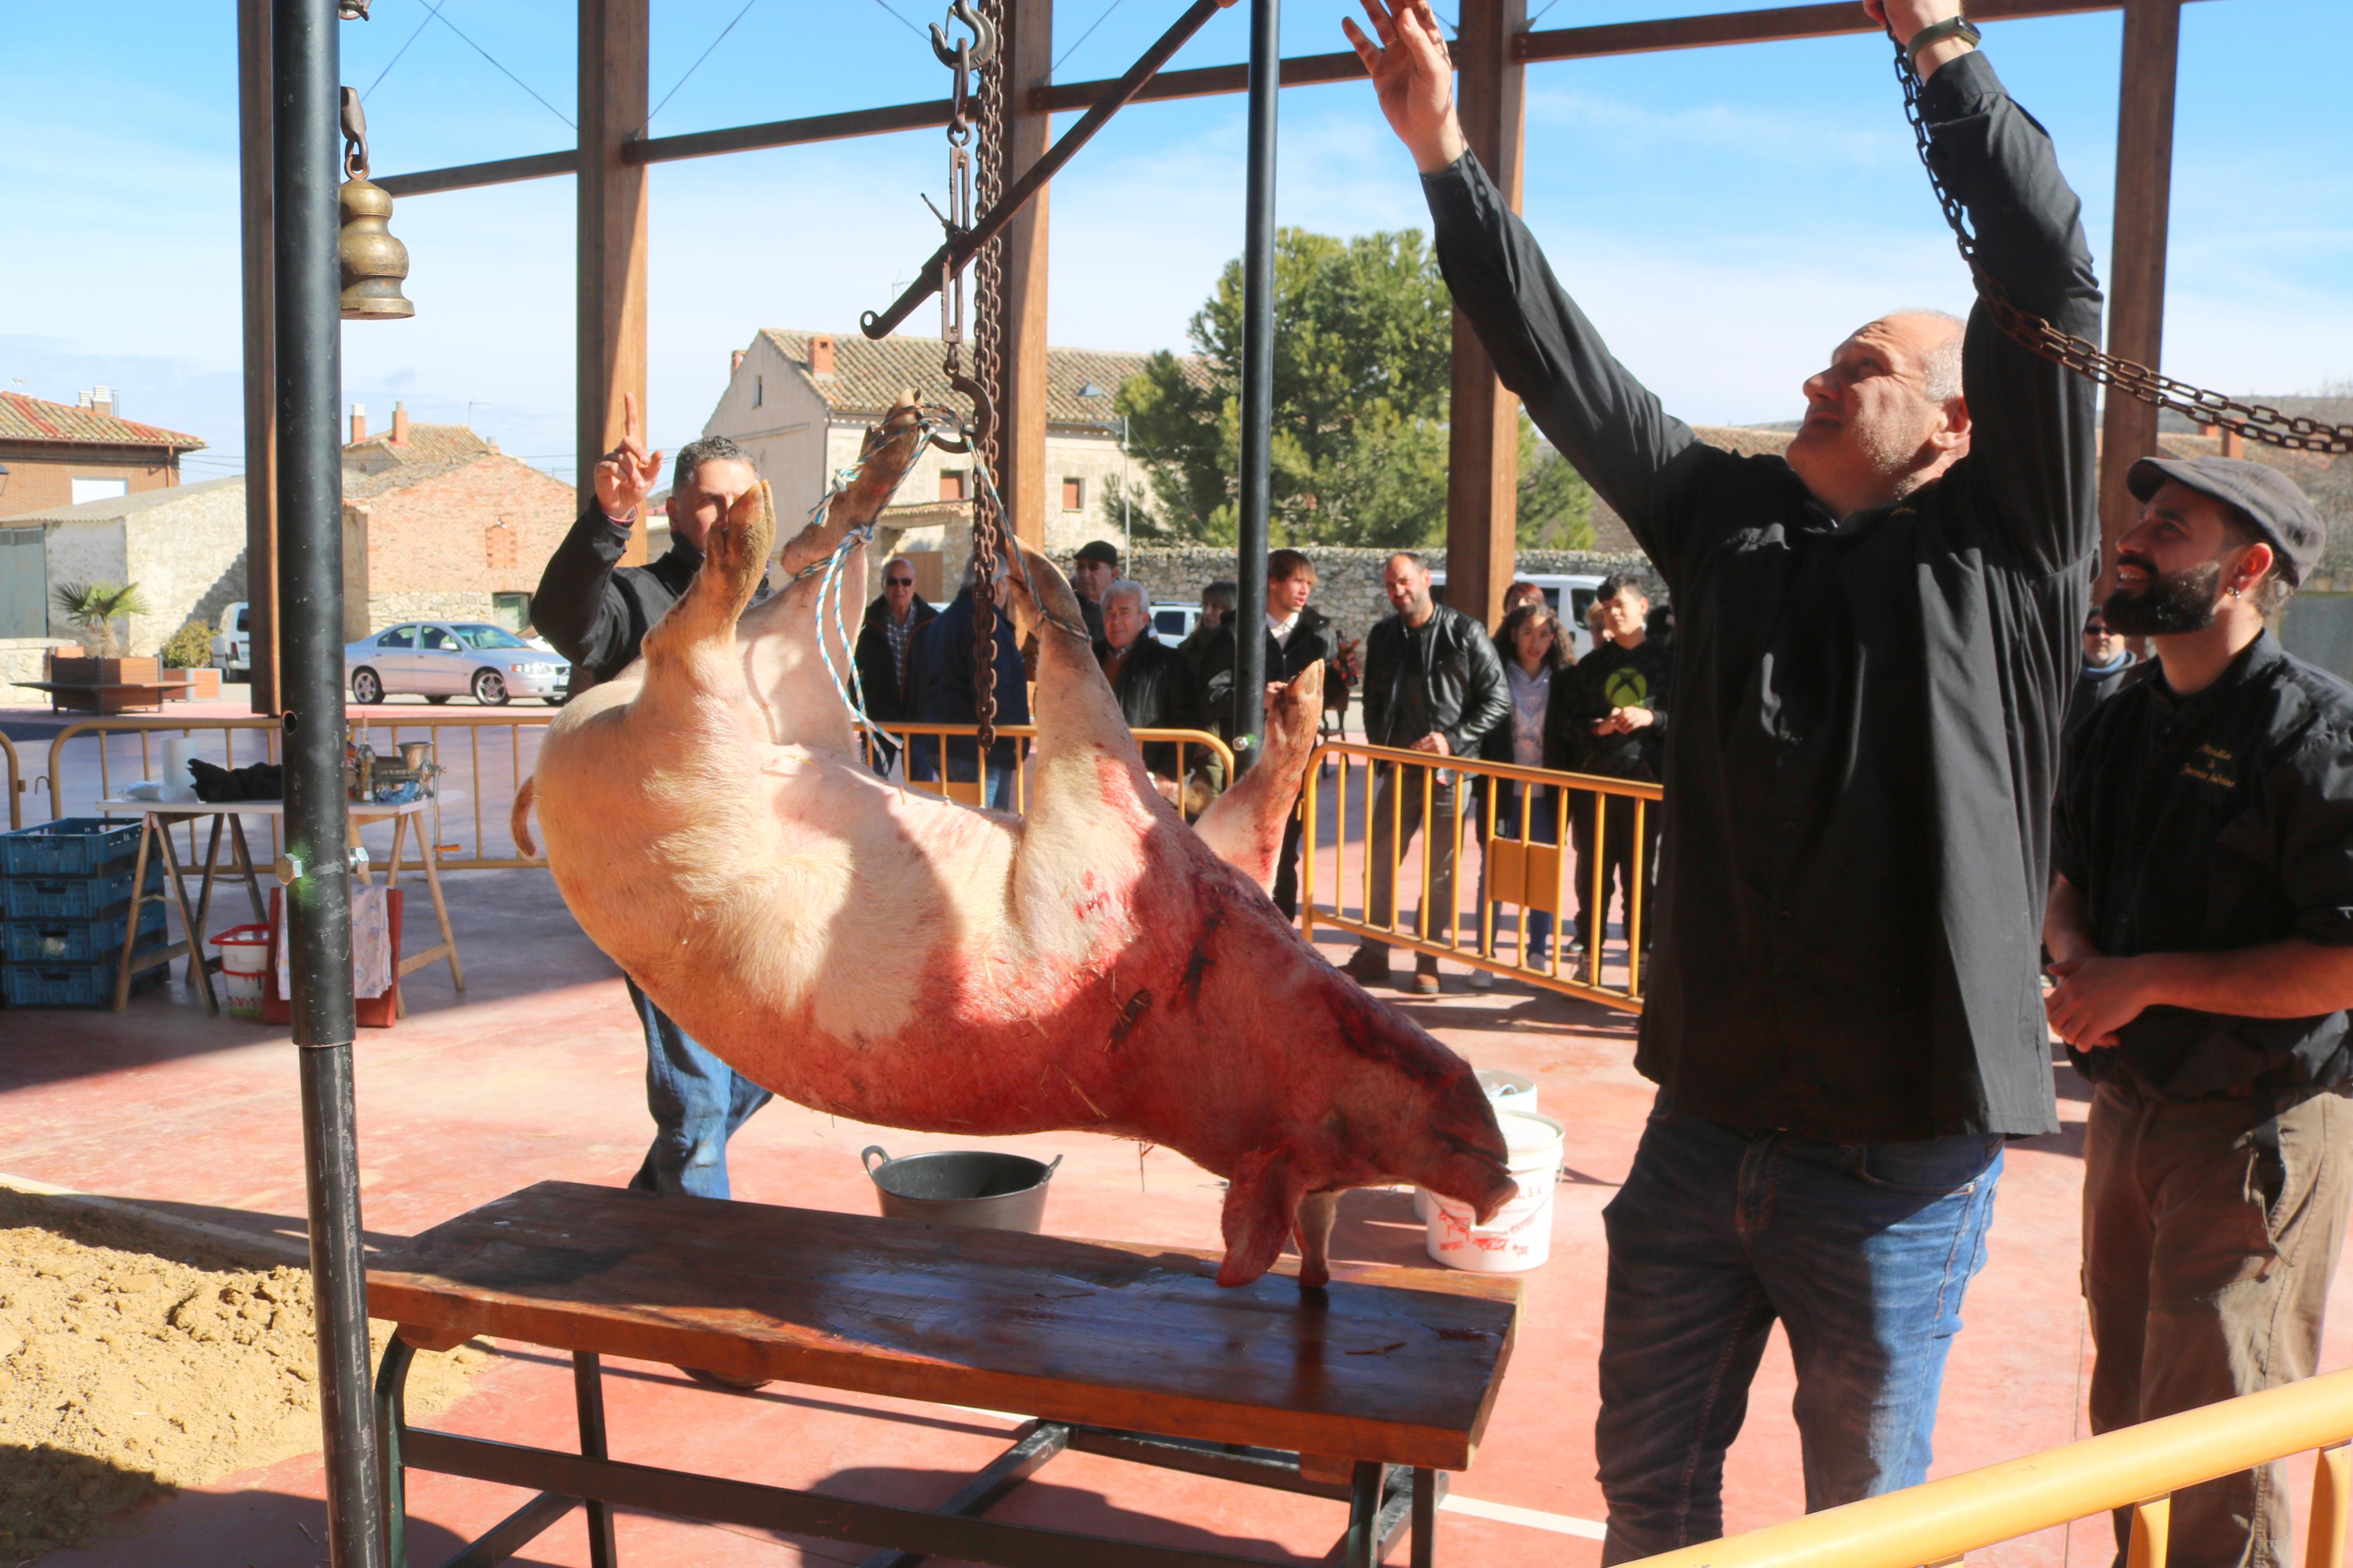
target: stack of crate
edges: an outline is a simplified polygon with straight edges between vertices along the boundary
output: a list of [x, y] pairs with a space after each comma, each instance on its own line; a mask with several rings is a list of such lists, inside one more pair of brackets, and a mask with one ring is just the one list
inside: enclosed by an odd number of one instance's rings
[[[0, 991], [9, 1007], [98, 1007], [111, 1005], [122, 955], [125, 934], [136, 911], [138, 936], [133, 956], [162, 947], [168, 940], [164, 905], [159, 899], [136, 902], [132, 886], [141, 825], [98, 818], [69, 818], [0, 836]], [[160, 855], [153, 855], [146, 868], [144, 894], [161, 894], [164, 877]], [[134, 992], [162, 984], [169, 966], [158, 965], [134, 976]]]

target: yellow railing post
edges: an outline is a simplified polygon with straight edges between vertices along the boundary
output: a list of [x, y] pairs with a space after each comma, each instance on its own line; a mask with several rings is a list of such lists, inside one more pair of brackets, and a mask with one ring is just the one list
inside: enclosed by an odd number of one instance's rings
[[2133, 1520], [2126, 1568], [2165, 1568], [2168, 1546], [2170, 1497], [2167, 1495], [2144, 1500], [2133, 1506]]
[[2353, 1453], [2344, 1442], [2319, 1449], [2309, 1521], [2306, 1568], [2342, 1568], [2347, 1541], [2349, 1492], [2353, 1492]]

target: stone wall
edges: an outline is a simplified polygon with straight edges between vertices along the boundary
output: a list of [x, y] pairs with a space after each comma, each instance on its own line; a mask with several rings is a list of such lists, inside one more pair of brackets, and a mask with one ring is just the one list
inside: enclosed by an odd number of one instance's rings
[[[1382, 585], [1382, 571], [1391, 552], [1386, 550], [1318, 547], [1305, 551], [1317, 571], [1317, 587], [1312, 602], [1335, 619], [1344, 636], [1361, 637], [1373, 622], [1391, 613]], [[1234, 576], [1237, 558], [1233, 550], [1210, 547], [1136, 549], [1126, 563], [1126, 574], [1145, 584], [1156, 603], [1196, 603], [1208, 582]], [[1515, 560], [1520, 574], [1605, 575], [1614, 572], [1632, 572], [1642, 577], [1654, 602], [1665, 602], [1666, 591], [1646, 556], [1555, 551], [1521, 551]], [[1447, 552], [1443, 549], [1422, 552], [1436, 572], [1444, 569]]]
[[122, 523], [128, 573], [154, 613], [129, 617], [127, 650], [136, 656], [156, 655], [168, 638], [191, 619], [215, 628], [227, 605], [247, 598], [246, 551], [248, 533], [244, 481], [240, 479], [181, 488], [174, 500], [128, 514]]
[[47, 707], [50, 700], [47, 692], [15, 683], [43, 679], [46, 654], [52, 649], [78, 651], [79, 645], [69, 640], [41, 638], [0, 638], [0, 704]]
[[485, 592], [417, 592], [371, 594], [366, 602], [367, 628], [372, 631], [409, 621], [481, 622], [501, 625], [491, 594]]

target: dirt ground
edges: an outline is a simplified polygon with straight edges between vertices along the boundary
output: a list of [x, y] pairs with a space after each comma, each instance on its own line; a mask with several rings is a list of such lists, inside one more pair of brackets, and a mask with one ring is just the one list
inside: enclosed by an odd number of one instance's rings
[[[321, 1446], [311, 1277], [305, 1268], [121, 1214], [0, 1187], [0, 1562], [15, 1563], [92, 1539], [122, 1512], [157, 1496]], [[419, 1355], [406, 1387], [410, 1410], [419, 1415], [448, 1407], [491, 1353], [470, 1345], [446, 1355]], [[371, 1323], [372, 1348], [381, 1351], [392, 1325]]]

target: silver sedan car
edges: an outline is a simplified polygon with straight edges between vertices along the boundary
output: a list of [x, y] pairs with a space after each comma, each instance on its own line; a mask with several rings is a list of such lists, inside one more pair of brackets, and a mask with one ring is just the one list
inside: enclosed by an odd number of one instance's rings
[[436, 705], [467, 693], [484, 705], [504, 705], [515, 697], [537, 697], [550, 705], [561, 705], [568, 690], [570, 665], [565, 659], [491, 624], [414, 622], [396, 626], [344, 646], [347, 684], [353, 699], [362, 705], [378, 703], [387, 695], [419, 694]]

